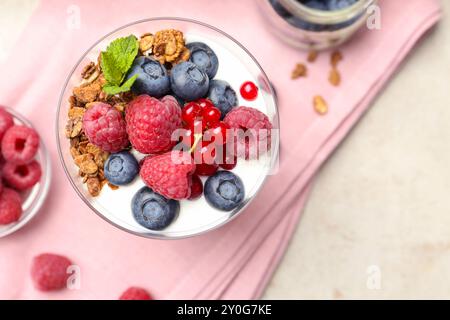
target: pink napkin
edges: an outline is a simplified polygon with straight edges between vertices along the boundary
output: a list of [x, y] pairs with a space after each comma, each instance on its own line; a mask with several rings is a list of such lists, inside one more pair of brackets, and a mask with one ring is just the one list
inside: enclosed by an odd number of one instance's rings
[[[340, 66], [344, 81], [338, 89], [328, 85], [329, 54], [321, 54], [317, 62], [311, 66], [308, 79], [290, 80], [290, 72], [295, 63], [305, 59], [305, 53], [290, 48], [277, 40], [263, 28], [263, 22], [256, 9], [257, 1], [137, 1], [42, 0], [8, 61], [0, 67], [4, 76], [0, 80], [0, 103], [13, 107], [29, 117], [39, 130], [49, 149], [53, 162], [54, 177], [49, 198], [40, 215], [22, 230], [0, 241], [0, 299], [116, 299], [130, 284], [147, 288], [156, 298], [193, 299], [244, 299], [260, 297], [284, 251], [300, 216], [313, 175], [364, 112], [417, 41], [440, 18], [440, 6], [436, 0], [380, 1], [382, 12], [382, 29], [378, 31], [363, 30], [342, 49], [344, 60]], [[79, 57], [96, 39], [124, 23], [153, 16], [180, 16], [200, 20], [214, 25], [235, 37], [255, 55], [276, 87], [280, 98], [281, 142], [281, 160], [278, 174], [271, 176], [262, 191], [241, 216], [226, 226], [202, 236], [178, 241], [161, 241], [139, 238], [114, 228], [93, 214], [76, 195], [66, 179], [58, 159], [54, 133], [55, 110], [64, 81]], [[81, 269], [81, 289], [41, 294], [33, 288], [29, 274], [30, 262], [33, 256], [43, 252], [53, 252], [68, 255]], [[319, 116], [312, 110], [312, 96], [318, 94], [324, 96], [331, 107], [327, 116]], [[70, 28], [74, 12], [80, 12], [80, 29]]]

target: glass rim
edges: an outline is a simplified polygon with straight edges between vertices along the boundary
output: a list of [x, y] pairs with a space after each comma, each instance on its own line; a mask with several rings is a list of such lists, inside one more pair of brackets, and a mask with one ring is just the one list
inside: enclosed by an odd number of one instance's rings
[[296, 0], [278, 0], [287, 10], [308, 22], [320, 24], [336, 24], [343, 23], [356, 17], [366, 10], [370, 6], [378, 0], [360, 0], [348, 7], [338, 10], [331, 11], [327, 11], [315, 9], [308, 7], [300, 2]]
[[[198, 232], [169, 236], [161, 234], [151, 233], [152, 229], [147, 233], [138, 232], [125, 227], [113, 221], [97, 210], [79, 189], [71, 175], [65, 163], [61, 143], [59, 125], [60, 114], [63, 103], [68, 103], [63, 101], [63, 98], [70, 81], [76, 70], [89, 53], [91, 53], [99, 44], [110, 36], [129, 27], [147, 22], [162, 21], [175, 21], [192, 23], [212, 30], [229, 39], [247, 54], [255, 64], [259, 70], [262, 76], [269, 86], [264, 89], [270, 93], [273, 98], [273, 103], [275, 110], [275, 115], [273, 120], [274, 128], [280, 130], [278, 103], [275, 92], [269, 79], [263, 68], [252, 54], [242, 44], [229, 34], [209, 24], [193, 19], [178, 17], [153, 17], [134, 21], [121, 26], [108, 33], [101, 37], [91, 46], [85, 51], [75, 64], [64, 83], [58, 102], [56, 115], [55, 128], [58, 155], [65, 173], [72, 187], [85, 204], [98, 216], [107, 222], [121, 230], [145, 238], [164, 240], [176, 240], [188, 238], [204, 234], [227, 224], [241, 214], [258, 194], [267, 180], [268, 176], [272, 170], [271, 166], [265, 176], [255, 186], [257, 189], [254, 195], [245, 201], [238, 207], [239, 210], [223, 221], [212, 226], [210, 224], [200, 228]], [[280, 134], [275, 137], [272, 147], [276, 149], [271, 155], [270, 163], [273, 164], [279, 156]]]

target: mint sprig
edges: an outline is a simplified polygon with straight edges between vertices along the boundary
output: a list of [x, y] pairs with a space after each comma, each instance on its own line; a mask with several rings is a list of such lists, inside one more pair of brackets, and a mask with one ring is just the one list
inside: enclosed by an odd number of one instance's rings
[[103, 87], [103, 91], [108, 94], [113, 95], [123, 92], [129, 91], [137, 77], [137, 74], [124, 82], [125, 77], [133, 62], [138, 53], [139, 44], [137, 38], [132, 35], [130, 36], [116, 39], [110, 43], [106, 50], [101, 53], [101, 68], [107, 82]]

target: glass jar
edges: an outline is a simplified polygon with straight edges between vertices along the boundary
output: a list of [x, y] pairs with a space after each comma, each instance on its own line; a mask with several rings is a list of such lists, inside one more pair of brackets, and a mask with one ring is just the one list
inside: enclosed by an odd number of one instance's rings
[[269, 29], [284, 41], [296, 47], [311, 50], [321, 50], [337, 46], [349, 39], [366, 21], [369, 14], [368, 8], [376, 3], [376, 0], [359, 0], [351, 6], [339, 10], [329, 11], [319, 10], [308, 7], [297, 0], [261, 0], [257, 2], [263, 15], [268, 22]]

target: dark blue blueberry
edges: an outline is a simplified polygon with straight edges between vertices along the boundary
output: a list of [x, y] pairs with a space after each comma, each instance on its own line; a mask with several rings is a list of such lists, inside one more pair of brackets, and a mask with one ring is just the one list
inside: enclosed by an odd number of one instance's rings
[[302, 4], [310, 8], [318, 10], [327, 11], [328, 9], [327, 1], [325, 0], [303, 0], [299, 2], [303, 3]]
[[332, 11], [341, 10], [351, 6], [355, 4], [355, 3], [360, 0], [327, 0], [327, 2], [328, 10]]
[[178, 215], [180, 210], [180, 205], [178, 201], [166, 198], [147, 187], [143, 187], [133, 197], [131, 206], [133, 215], [136, 221], [145, 228], [152, 230], [162, 230], [172, 223]]
[[192, 101], [196, 100], [205, 96], [208, 91], [209, 85], [209, 79], [206, 73], [193, 63], [189, 61], [176, 64], [171, 71], [170, 80], [173, 93], [180, 98], [186, 101]]
[[195, 64], [208, 75], [209, 79], [213, 79], [216, 74], [217, 74], [219, 63], [217, 56], [211, 48], [205, 44], [200, 42], [195, 42], [185, 45], [190, 51], [190, 58], [189, 60]]
[[273, 8], [277, 13], [279, 15], [284, 18], [286, 18], [292, 16], [292, 14], [283, 7], [278, 1], [279, 0], [269, 0], [269, 1]]
[[115, 185], [125, 185], [130, 183], [136, 177], [139, 172], [139, 165], [136, 159], [132, 154], [127, 151], [123, 151], [118, 153], [114, 153], [110, 155], [104, 165], [104, 174], [107, 180], [111, 183]]
[[237, 106], [238, 100], [236, 93], [231, 87], [228, 82], [221, 80], [211, 80], [208, 94], [208, 98], [212, 101], [215, 106], [220, 109], [222, 119], [233, 107]]
[[127, 80], [137, 74], [138, 76], [131, 89], [133, 93], [140, 95], [141, 94], [147, 94], [151, 96], [159, 98], [169, 93], [170, 87], [170, 80], [166, 68], [157, 61], [144, 56], [140, 56], [134, 60], [134, 61], [126, 78]]
[[229, 211], [240, 205], [244, 199], [245, 193], [244, 186], [241, 179], [230, 171], [218, 171], [218, 172], [206, 180], [204, 188], [204, 194], [207, 201], [210, 205], [217, 209], [225, 211]]

